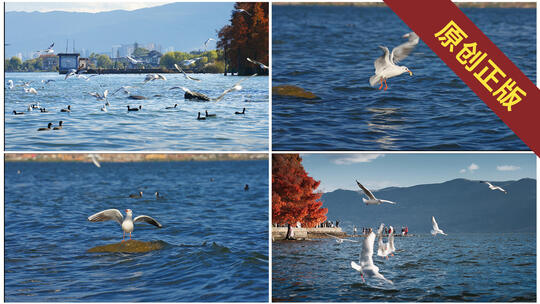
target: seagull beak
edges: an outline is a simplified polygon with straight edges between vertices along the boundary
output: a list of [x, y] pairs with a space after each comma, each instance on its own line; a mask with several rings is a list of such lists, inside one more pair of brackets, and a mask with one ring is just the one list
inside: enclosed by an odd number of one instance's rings
[[411, 72], [409, 69], [408, 73], [409, 71], [410, 76], [413, 76], [412, 70]]

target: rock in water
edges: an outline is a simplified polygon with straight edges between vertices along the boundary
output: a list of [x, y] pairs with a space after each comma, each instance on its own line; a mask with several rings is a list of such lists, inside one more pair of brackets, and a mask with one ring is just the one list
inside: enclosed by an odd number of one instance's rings
[[196, 99], [204, 101], [210, 101], [210, 98], [204, 94], [197, 92], [185, 92], [184, 97], [186, 99]]
[[127, 97], [130, 99], [139, 100], [141, 100], [147, 99], [146, 97], [138, 95], [131, 95]]
[[301, 98], [306, 99], [315, 99], [320, 98], [314, 94], [299, 87], [291, 85], [280, 85], [278, 86], [274, 86], [272, 89], [272, 95], [291, 97]]
[[155, 250], [159, 250], [163, 248], [165, 244], [164, 242], [160, 241], [145, 242], [141, 241], [133, 240], [126, 241], [113, 244], [98, 246], [90, 249], [86, 252], [92, 253], [111, 252], [134, 253], [140, 253], [147, 252]]

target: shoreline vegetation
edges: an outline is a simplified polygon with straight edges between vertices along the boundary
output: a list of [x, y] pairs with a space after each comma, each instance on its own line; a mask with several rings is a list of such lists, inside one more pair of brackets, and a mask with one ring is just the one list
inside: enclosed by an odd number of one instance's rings
[[[120, 154], [106, 153], [102, 154], [98, 153], [100, 162], [116, 163], [137, 162], [171, 162], [194, 161], [238, 161], [261, 160], [268, 160], [268, 155], [263, 153], [259, 154], [245, 153], [205, 154], [160, 154], [152, 153], [146, 154], [142, 153], [130, 154], [118, 153]], [[93, 162], [88, 153], [49, 153], [45, 154], [35, 153], [10, 153], [5, 155], [5, 162]]]
[[[454, 2], [458, 7], [463, 8], [536, 8], [536, 2]], [[344, 6], [367, 7], [387, 7], [385, 3], [381, 1], [382, 2], [273, 2], [273, 5], [286, 6]]]

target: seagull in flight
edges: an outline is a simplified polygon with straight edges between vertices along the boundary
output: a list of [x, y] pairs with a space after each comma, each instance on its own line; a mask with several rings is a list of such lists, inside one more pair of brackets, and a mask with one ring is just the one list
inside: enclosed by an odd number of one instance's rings
[[389, 242], [385, 243], [383, 241], [383, 237], [382, 232], [384, 228], [384, 223], [381, 223], [377, 233], [378, 241], [378, 248], [377, 255], [385, 258], [388, 259], [388, 255], [391, 254], [391, 250], [390, 247]]
[[90, 95], [96, 98], [101, 101], [102, 100], [106, 100], [108, 95], [108, 90], [105, 90], [102, 95], [100, 93], [96, 92], [92, 92], [88, 93]]
[[205, 42], [204, 45], [205, 51], [207, 48], [207, 44], [211, 41], [213, 40], [214, 41], [216, 40], [212, 38], [208, 38]]
[[383, 55], [376, 59], [374, 63], [375, 71], [375, 75], [371, 76], [369, 80], [371, 86], [374, 86], [380, 82], [379, 90], [381, 90], [383, 86], [383, 80], [385, 85], [385, 91], [388, 87], [386, 80], [392, 77], [398, 76], [408, 72], [412, 76], [413, 74], [406, 66], [398, 66], [397, 63], [406, 58], [412, 51], [419, 41], [419, 37], [413, 32], [409, 33], [404, 35], [403, 38], [408, 38], [408, 41], [394, 48], [391, 53], [386, 46], [379, 46], [383, 51]]
[[70, 69], [66, 75], [64, 79], [65, 80], [70, 77], [75, 76], [77, 76], [77, 78], [81, 78], [80, 75], [81, 74], [86, 72], [86, 70], [82, 70]]
[[243, 12], [249, 15], [250, 16], [252, 15], [247, 11], [243, 9], [239, 8], [240, 9], [236, 9], [235, 12]]
[[38, 93], [36, 89], [32, 87], [30, 88], [24, 88], [24, 92], [27, 93], [33, 94], [37, 95]]
[[362, 198], [364, 203], [367, 205], [370, 204], [380, 205], [382, 203], [396, 204], [397, 203], [387, 200], [377, 199], [373, 194], [371, 191], [366, 188], [361, 184], [357, 181], [356, 181], [358, 185], [363, 191], [368, 198], [367, 200], [364, 198]]
[[336, 236], [330, 234], [324, 233], [327, 235], [336, 239], [336, 242], [341, 244], [342, 243], [345, 241], [353, 242], [357, 242], [359, 241], [353, 240], [342, 238], [340, 238]]
[[147, 74], [144, 80], [144, 83], [146, 83], [150, 81], [159, 80], [159, 79], [167, 81], [165, 80], [167, 80], [165, 76], [158, 74]]
[[485, 181], [480, 181], [480, 183], [483, 183], [488, 185], [489, 187], [489, 189], [494, 190], [498, 190], [505, 193], [506, 195], [507, 193], [507, 191], [499, 186], [495, 186], [489, 182]]
[[202, 59], [202, 57], [198, 57], [196, 58], [184, 60], [180, 63], [184, 66], [188, 66], [192, 64], [201, 59]]
[[124, 241], [126, 233], [129, 233], [130, 239], [131, 241], [131, 234], [134, 229], [134, 223], [143, 222], [153, 225], [159, 228], [163, 227], [158, 221], [151, 217], [146, 215], [141, 215], [136, 217], [132, 220], [132, 209], [125, 209], [126, 215], [125, 220], [121, 212], [117, 209], [108, 209], [103, 211], [102, 211], [88, 217], [88, 220], [92, 222], [99, 222], [113, 220], [120, 224], [124, 233], [122, 242]]
[[351, 267], [356, 270], [360, 272], [363, 282], [365, 282], [364, 276], [368, 277], [372, 277], [383, 280], [388, 283], [393, 284], [391, 280], [386, 279], [383, 275], [379, 273], [379, 268], [374, 264], [372, 256], [373, 256], [373, 251], [374, 243], [376, 235], [371, 230], [367, 237], [363, 240], [363, 244], [362, 249], [360, 256], [359, 264], [351, 260]]
[[184, 69], [182, 69], [176, 64], [174, 64], [175, 68], [179, 71], [183, 73], [186, 79], [192, 80], [195, 81], [200, 81], [200, 79], [191, 77], [185, 73], [186, 72], [182, 70]]
[[141, 63], [143, 63], [143, 61], [134, 59], [134, 58], [128, 55], [126, 57], [131, 63], [135, 65]]
[[267, 66], [260, 62], [253, 60], [249, 58], [247, 58], [247, 62], [248, 61], [259, 66], [262, 69], [264, 69], [268, 70], [268, 66]]
[[434, 235], [440, 234], [445, 235], [447, 235], [444, 231], [439, 228], [437, 223], [433, 215], [432, 217], [432, 227], [431, 234]]
[[92, 161], [95, 166], [99, 168], [101, 167], [101, 166], [98, 160], [100, 158], [99, 155], [93, 154], [88, 154], [88, 156]]
[[36, 51], [39, 53], [53, 53], [54, 51], [53, 49], [54, 45], [54, 41], [46, 50]]
[[257, 76], [257, 74], [253, 74], [253, 75], [246, 77], [236, 83], [230, 88], [224, 91], [221, 95], [214, 99], [214, 101], [219, 101], [228, 93], [234, 91], [238, 91], [242, 89], [242, 86], [240, 86], [240, 83], [252, 77]]
[[137, 88], [137, 86], [123, 86], [114, 91], [111, 95], [115, 95], [117, 92], [122, 91], [126, 94], [130, 94], [130, 89]]
[[11, 80], [8, 80], [8, 87], [11, 91], [14, 87], [14, 85], [13, 80], [9, 79]]

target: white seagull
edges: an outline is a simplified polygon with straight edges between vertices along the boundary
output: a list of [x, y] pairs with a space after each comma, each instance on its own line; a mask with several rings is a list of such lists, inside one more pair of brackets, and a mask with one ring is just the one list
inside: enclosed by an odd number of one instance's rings
[[135, 65], [141, 63], [143, 62], [138, 60], [137, 60], [132, 57], [128, 55], [126, 57], [131, 63]]
[[100, 93], [96, 92], [92, 92], [88, 93], [90, 95], [96, 98], [96, 99], [101, 101], [102, 100], [106, 100], [108, 95], [108, 90], [105, 90], [102, 96]]
[[214, 99], [212, 100], [217, 101], [219, 101], [228, 93], [232, 91], [237, 91], [242, 89], [242, 86], [240, 86], [240, 83], [252, 77], [257, 76], [257, 74], [253, 74], [253, 75], [246, 77], [236, 83], [230, 88], [224, 91], [221, 95]]
[[507, 191], [499, 186], [495, 186], [489, 182], [485, 181], [480, 181], [480, 182], [488, 185], [491, 190], [498, 190], [505, 193], [506, 195], [507, 193]]
[[239, 8], [240, 9], [236, 9], [235, 12], [243, 12], [249, 15], [250, 16], [252, 15], [247, 11], [243, 9]]
[[374, 63], [375, 71], [375, 75], [371, 76], [369, 80], [371, 86], [374, 86], [380, 82], [379, 90], [382, 89], [383, 83], [384, 80], [385, 87], [384, 90], [388, 88], [386, 81], [389, 78], [397, 76], [407, 72], [412, 76], [412, 72], [405, 66], [398, 66], [397, 63], [407, 57], [412, 51], [419, 41], [419, 37], [414, 32], [410, 32], [402, 37], [408, 38], [408, 41], [394, 48], [391, 53], [387, 47], [383, 46], [379, 46], [383, 51], [383, 55], [376, 59]]
[[360, 272], [363, 282], [365, 282], [364, 275], [368, 277], [373, 277], [384, 280], [386, 282], [393, 284], [391, 280], [386, 279], [383, 275], [379, 273], [379, 267], [374, 265], [372, 256], [375, 238], [375, 234], [371, 231], [368, 236], [364, 239], [362, 249], [360, 256], [359, 264], [351, 260], [351, 267], [356, 270]]
[[432, 215], [432, 227], [431, 234], [434, 235], [440, 234], [445, 235], [447, 235], [444, 231], [439, 228], [437, 223], [434, 217]]
[[186, 72], [182, 70], [184, 69], [182, 69], [176, 64], [174, 64], [175, 68], [182, 73], [183, 73], [185, 78], [189, 80], [198, 81], [200, 81], [200, 79], [191, 77], [185, 73]]
[[144, 80], [144, 83], [146, 83], [150, 81], [159, 80], [159, 79], [167, 81], [165, 80], [167, 80], [165, 76], [158, 74], [147, 74]]
[[53, 49], [54, 45], [54, 41], [46, 50], [36, 51], [39, 53], [53, 53], [54, 51]]
[[359, 242], [355, 240], [346, 239], [344, 238], [340, 238], [336, 236], [325, 233], [327, 235], [331, 237], [335, 238], [337, 243], [343, 243], [344, 241], [355, 242]]
[[374, 204], [379, 205], [382, 203], [396, 204], [397, 203], [388, 200], [384, 200], [378, 199], [374, 196], [372, 192], [366, 188], [361, 184], [357, 181], [356, 181], [358, 185], [363, 191], [369, 199], [367, 200], [364, 198], [362, 198], [364, 203], [367, 205], [370, 204]]
[[88, 156], [92, 161], [95, 166], [99, 168], [101, 167], [101, 166], [98, 160], [100, 158], [99, 155], [93, 154], [88, 154]]
[[389, 243], [384, 243], [383, 241], [383, 237], [382, 232], [384, 228], [384, 223], [381, 223], [381, 224], [377, 232], [378, 242], [378, 246], [377, 255], [388, 259], [388, 255], [391, 254], [390, 248], [389, 247]]
[[32, 87], [30, 88], [24, 88], [24, 92], [27, 93], [33, 94], [37, 95], [38, 94], [36, 89]]
[[134, 229], [134, 223], [143, 222], [154, 225], [159, 228], [163, 227], [158, 221], [149, 216], [143, 215], [138, 216], [132, 219], [132, 209], [125, 209], [126, 215], [125, 219], [119, 210], [115, 209], [108, 209], [103, 211], [102, 211], [88, 217], [88, 220], [92, 222], [97, 222], [113, 220], [120, 224], [124, 233], [122, 242], [125, 238], [125, 233], [129, 233], [131, 241], [131, 234]]
[[117, 92], [122, 91], [126, 94], [130, 94], [130, 89], [137, 88], [137, 86], [123, 86], [114, 91], [111, 95], [115, 95]]
[[209, 38], [205, 41], [204, 45], [205, 51], [207, 48], [207, 44], [212, 40], [216, 41], [214, 40], [216, 39], [210, 38]]
[[11, 91], [14, 87], [14, 85], [13, 80], [9, 79], [11, 80], [8, 80], [8, 87]]
[[196, 58], [184, 60], [180, 63], [184, 66], [188, 66], [192, 64], [201, 59], [202, 59], [202, 57], [198, 57]]
[[394, 253], [396, 250], [394, 244], [394, 229], [391, 225], [390, 227], [389, 225], [388, 247], [389, 246], [390, 253], [393, 255], [393, 251]]
[[268, 69], [268, 66], [267, 66], [260, 62], [253, 60], [249, 58], [247, 58], [247, 62], [248, 61], [259, 66], [262, 69]]

